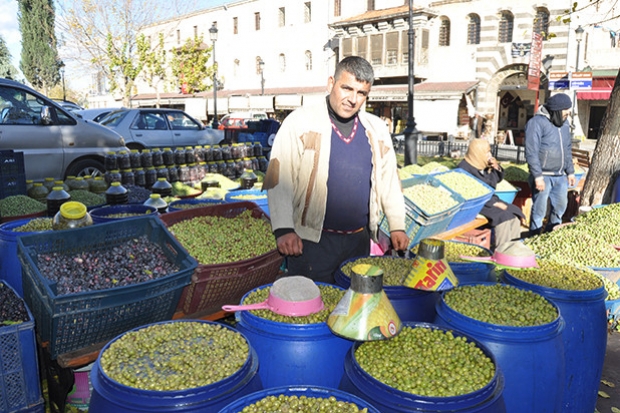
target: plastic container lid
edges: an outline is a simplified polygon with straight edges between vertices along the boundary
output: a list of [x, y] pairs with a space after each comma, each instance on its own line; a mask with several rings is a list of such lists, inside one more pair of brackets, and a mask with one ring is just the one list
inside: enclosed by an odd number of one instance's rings
[[83, 204], [79, 202], [75, 201], [70, 201], [63, 203], [60, 207], [60, 212], [63, 217], [67, 219], [80, 219], [85, 216], [87, 211], [87, 207]]

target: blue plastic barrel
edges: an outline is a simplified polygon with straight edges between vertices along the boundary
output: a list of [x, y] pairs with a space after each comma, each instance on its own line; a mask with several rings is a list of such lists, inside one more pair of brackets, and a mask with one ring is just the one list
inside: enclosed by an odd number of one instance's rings
[[504, 377], [491, 351], [482, 343], [462, 332], [427, 323], [412, 323], [408, 322], [403, 325], [414, 327], [437, 329], [445, 331], [450, 329], [455, 337], [465, 337], [467, 341], [475, 343], [485, 354], [492, 359], [496, 367], [496, 371], [492, 380], [484, 387], [474, 392], [458, 396], [444, 397], [433, 397], [416, 395], [398, 390], [379, 381], [362, 369], [355, 358], [355, 351], [363, 343], [357, 342], [347, 354], [345, 360], [345, 374], [339, 387], [340, 389], [358, 396], [372, 403], [383, 413], [433, 412], [506, 413], [506, 409], [503, 396], [504, 388]]
[[[290, 385], [311, 385], [337, 388], [344, 372], [343, 366], [345, 354], [351, 347], [353, 342], [337, 336], [332, 333], [326, 322], [310, 324], [294, 324], [277, 322], [256, 316], [249, 311], [238, 311], [236, 315], [237, 323], [236, 328], [246, 337], [258, 355], [260, 362], [259, 375], [265, 388], [278, 387]], [[251, 292], [266, 287], [262, 286], [248, 292], [241, 300], [241, 304]], [[316, 283], [320, 286], [325, 284]]]
[[111, 215], [124, 214], [141, 214], [145, 215], [150, 214], [157, 214], [157, 208], [150, 206], [138, 204], [121, 204], [119, 205], [108, 205], [95, 208], [89, 212], [94, 224], [110, 222], [128, 218], [133, 218], [136, 216], [116, 217]]
[[0, 225], [0, 280], [4, 280], [8, 284], [15, 289], [19, 296], [23, 298], [22, 275], [22, 268], [17, 253], [17, 236], [34, 234], [37, 232], [21, 232], [12, 230], [28, 223], [32, 218], [26, 219], [10, 221]]
[[337, 389], [317, 386], [283, 386], [260, 391], [253, 393], [234, 402], [222, 409], [219, 413], [237, 413], [242, 412], [243, 408], [259, 401], [269, 396], [279, 397], [279, 395], [315, 398], [325, 398], [334, 397], [338, 401], [353, 403], [361, 410], [366, 408], [368, 413], [381, 413], [367, 401], [353, 395]]
[[[450, 308], [443, 299], [444, 293], [437, 305], [437, 315], [436, 324], [460, 330], [485, 345], [494, 355], [505, 377], [504, 401], [508, 412], [565, 412], [561, 408], [565, 368], [564, 359], [564, 347], [561, 333], [565, 327], [564, 319], [560, 316], [550, 323], [537, 326], [523, 327], [505, 326], [483, 322], [466, 316]], [[478, 283], [486, 286], [493, 283]]]
[[[93, 389], [89, 407], [89, 413], [122, 413], [177, 412], [190, 413], [216, 412], [232, 402], [252, 393], [264, 389], [257, 374], [258, 366], [258, 358], [251, 344], [248, 358], [242, 367], [231, 376], [210, 385], [183, 390], [173, 391], [153, 391], [134, 388], [122, 384], [108, 377], [102, 370], [100, 362], [101, 356], [111, 343], [127, 333], [123, 333], [108, 343], [101, 351], [91, 370], [91, 381]], [[200, 320], [191, 320], [191, 322], [218, 324], [229, 329], [233, 328], [223, 324]], [[175, 322], [188, 322], [188, 320], [177, 320], [161, 322], [156, 324]], [[205, 369], [218, 367], [205, 365]], [[130, 331], [138, 330], [147, 327], [143, 326]]]
[[507, 271], [501, 276], [505, 283], [529, 289], [545, 297], [557, 305], [567, 326], [562, 333], [564, 348], [566, 375], [564, 381], [564, 391], [562, 412], [589, 412], [595, 410], [598, 394], [599, 384], [602, 374], [607, 341], [607, 321], [605, 301], [606, 291], [603, 286], [595, 290], [583, 291], [570, 291], [544, 287], [523, 281], [511, 275]]
[[[402, 286], [384, 286], [384, 290], [399, 318], [404, 322], [408, 321], [431, 322], [436, 318], [435, 306], [440, 296], [439, 292], [424, 291]], [[350, 277], [342, 272], [342, 267], [348, 263], [364, 257], [355, 257], [343, 262], [335, 274], [335, 281], [337, 285], [346, 289], [350, 288]], [[389, 257], [392, 259], [398, 259], [402, 260], [408, 258], [394, 257]]]

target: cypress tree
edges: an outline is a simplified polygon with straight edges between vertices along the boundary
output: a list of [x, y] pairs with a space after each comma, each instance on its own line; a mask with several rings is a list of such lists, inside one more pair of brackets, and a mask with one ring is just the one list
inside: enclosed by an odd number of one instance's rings
[[20, 67], [26, 79], [36, 88], [43, 88], [47, 91], [59, 83], [61, 78], [59, 70], [61, 62], [58, 56], [55, 32], [55, 14], [53, 0], [18, 0], [19, 6], [18, 18], [22, 37], [22, 47]]
[[16, 68], [11, 64], [11, 60], [12, 56], [3, 37], [0, 34], [0, 77], [5, 78], [11, 79], [15, 80], [18, 73]]

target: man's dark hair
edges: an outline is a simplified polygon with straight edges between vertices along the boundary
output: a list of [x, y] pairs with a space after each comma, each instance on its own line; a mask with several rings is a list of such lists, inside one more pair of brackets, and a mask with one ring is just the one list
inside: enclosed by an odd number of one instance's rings
[[348, 72], [355, 76], [356, 80], [359, 82], [364, 82], [368, 83], [372, 86], [374, 79], [374, 72], [370, 63], [366, 60], [358, 56], [348, 56], [339, 62], [336, 67], [334, 78], [337, 80], [342, 72]]

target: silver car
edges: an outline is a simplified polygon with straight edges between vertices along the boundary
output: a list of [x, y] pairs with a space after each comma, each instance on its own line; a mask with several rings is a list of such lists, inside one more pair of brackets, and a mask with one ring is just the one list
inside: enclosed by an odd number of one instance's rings
[[128, 148], [133, 149], [175, 147], [217, 144], [224, 140], [224, 131], [207, 128], [183, 111], [174, 109], [138, 108], [134, 109], [123, 109], [112, 112], [100, 120], [101, 124], [119, 133], [124, 138]]
[[96, 108], [77, 110], [72, 112], [86, 120], [91, 120], [97, 122], [99, 122], [111, 112], [117, 110], [122, 109], [119, 107], [112, 108]]
[[121, 136], [115, 132], [94, 122], [85, 120], [74, 115], [52, 100], [23, 84], [11, 80], [0, 78], [0, 150], [11, 149], [24, 152], [25, 175], [27, 179], [41, 180], [47, 177], [63, 179], [70, 175], [83, 176], [88, 174], [99, 175], [104, 173], [104, 158], [107, 152], [127, 149]]

